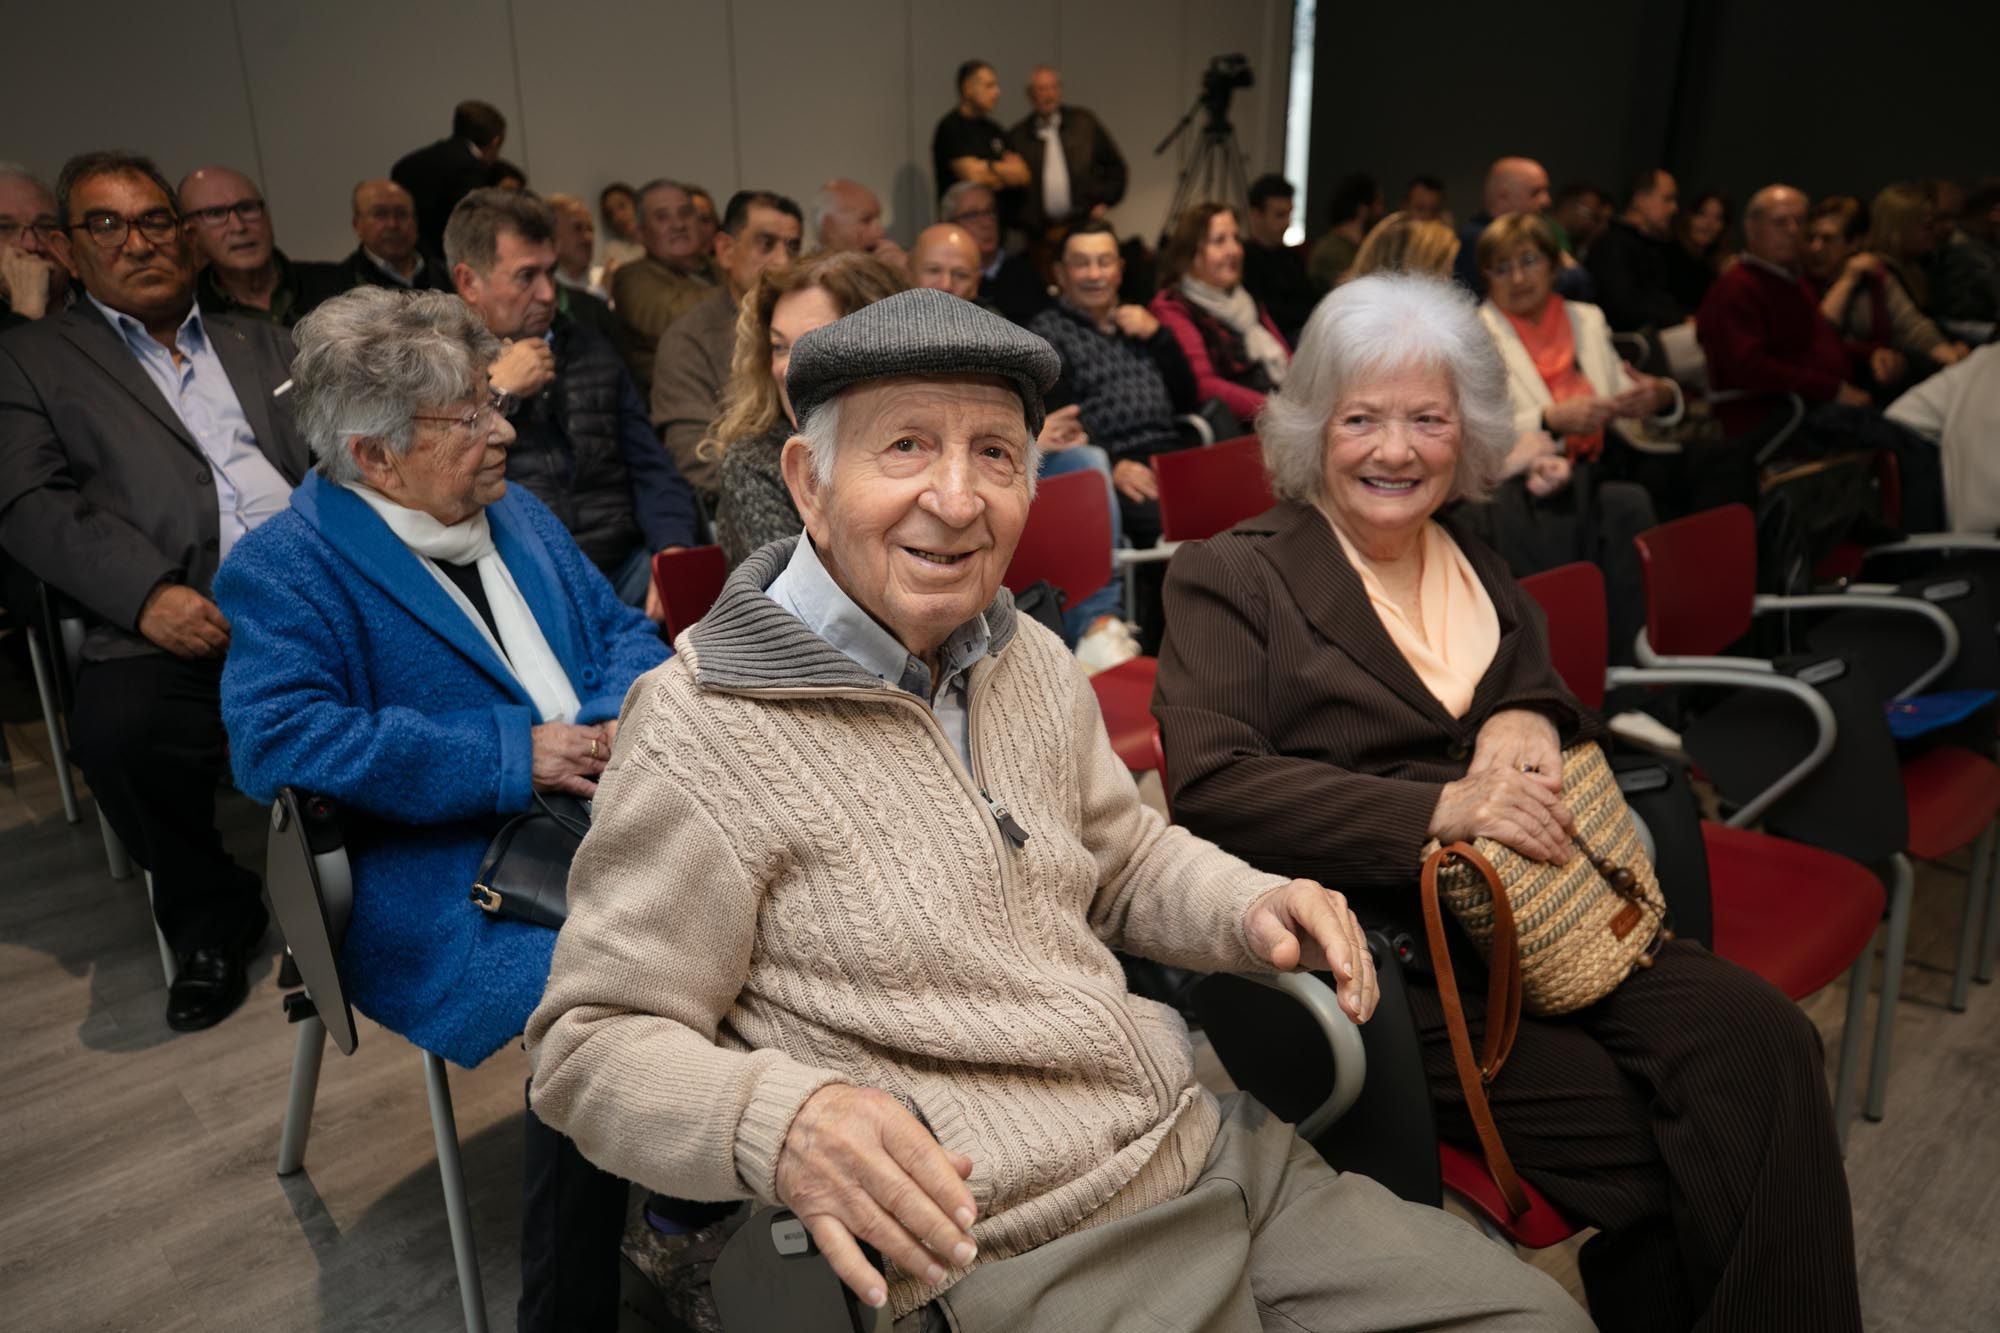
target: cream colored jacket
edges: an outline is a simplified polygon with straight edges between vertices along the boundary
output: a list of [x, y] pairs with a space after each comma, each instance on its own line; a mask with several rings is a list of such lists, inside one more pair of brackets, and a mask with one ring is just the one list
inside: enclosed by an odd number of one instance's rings
[[[1507, 371], [1516, 435], [1541, 431], [1541, 413], [1554, 401], [1522, 341], [1502, 312], [1489, 300], [1482, 302], [1479, 314], [1500, 352]], [[1631, 387], [1633, 381], [1611, 339], [1608, 324], [1600, 308], [1587, 302], [1564, 300], [1572, 328], [1578, 368], [1599, 396], [1612, 396]], [[1648, 430], [1668, 429], [1680, 421], [1684, 408], [1680, 387], [1674, 384], [1675, 403], [1669, 411], [1644, 420]]]

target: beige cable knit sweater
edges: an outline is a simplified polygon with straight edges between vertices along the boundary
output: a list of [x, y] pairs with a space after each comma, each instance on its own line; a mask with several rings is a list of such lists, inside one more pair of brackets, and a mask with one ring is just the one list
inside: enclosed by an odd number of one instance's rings
[[[988, 611], [992, 650], [973, 669], [968, 693], [973, 773], [968, 773], [926, 705], [870, 676], [762, 594], [790, 556], [791, 540], [764, 548], [735, 572], [711, 615], [681, 639], [679, 654], [635, 684], [569, 886], [569, 911], [544, 999], [528, 1025], [535, 1111], [608, 1171], [674, 1196], [773, 1199], [773, 1173], [792, 1118], [811, 1093], [832, 1081], [884, 1088], [920, 1110], [944, 1146], [972, 1157], [980, 1261], [1003, 1259], [1065, 1234], [1179, 1196], [1199, 1173], [1218, 1127], [1216, 1103], [1194, 1080], [1186, 1030], [1174, 1012], [1128, 993], [1111, 947], [1200, 970], [1262, 969], [1242, 934], [1249, 903], [1282, 880], [1256, 871], [1146, 809], [1106, 739], [1089, 682], [1054, 635], [1016, 615], [1004, 591]], [[963, 1274], [932, 1287], [892, 1272], [890, 1302], [900, 1317]], [[1018, 848], [1000, 832], [992, 807], [1007, 810], [1028, 835]]]

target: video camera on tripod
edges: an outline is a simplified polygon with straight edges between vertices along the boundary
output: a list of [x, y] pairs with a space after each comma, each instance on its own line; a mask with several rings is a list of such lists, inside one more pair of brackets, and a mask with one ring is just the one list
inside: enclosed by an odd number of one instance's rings
[[1240, 53], [1213, 56], [1202, 73], [1200, 89], [1192, 105], [1155, 149], [1155, 156], [1164, 154], [1186, 131], [1198, 112], [1206, 110], [1206, 119], [1199, 136], [1185, 152], [1162, 231], [1163, 239], [1186, 208], [1204, 202], [1221, 202], [1240, 209], [1246, 205], [1248, 184], [1245, 158], [1227, 115], [1235, 91], [1254, 86], [1254, 72], [1246, 56]]

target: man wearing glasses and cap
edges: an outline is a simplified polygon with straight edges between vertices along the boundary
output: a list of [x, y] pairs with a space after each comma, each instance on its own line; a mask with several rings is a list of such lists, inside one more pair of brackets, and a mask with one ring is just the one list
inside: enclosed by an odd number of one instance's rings
[[196, 302], [192, 246], [170, 188], [149, 159], [97, 151], [72, 158], [58, 178], [55, 254], [87, 294], [65, 312], [0, 337], [0, 546], [7, 556], [84, 608], [89, 622], [74, 699], [71, 744], [102, 810], [136, 861], [153, 875], [154, 915], [179, 961], [165, 1017], [176, 1031], [209, 1027], [232, 1012], [246, 992], [245, 962], [265, 930], [258, 878], [229, 858], [215, 826], [215, 792], [226, 762], [218, 690], [230, 626], [208, 595], [216, 571], [241, 536], [284, 508], [310, 460], [281, 394], [289, 385], [290, 336], [277, 325], [207, 313]]

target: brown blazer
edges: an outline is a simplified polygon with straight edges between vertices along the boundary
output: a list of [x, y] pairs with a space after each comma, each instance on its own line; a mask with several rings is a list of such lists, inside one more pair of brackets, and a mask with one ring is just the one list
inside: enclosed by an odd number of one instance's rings
[[1369, 925], [1413, 922], [1421, 849], [1443, 784], [1464, 776], [1479, 728], [1495, 711], [1534, 708], [1555, 720], [1565, 745], [1600, 732], [1598, 723], [1562, 684], [1551, 661], [1544, 616], [1495, 554], [1447, 518], [1439, 520], [1467, 555], [1498, 611], [1502, 638], [1465, 717], [1454, 719], [1425, 687], [1387, 634], [1325, 517], [1312, 507], [1287, 502], [1174, 556], [1165, 586], [1166, 633], [1153, 706], [1168, 748], [1166, 782], [1176, 820], [1263, 870], [1317, 880], [1347, 894]]

